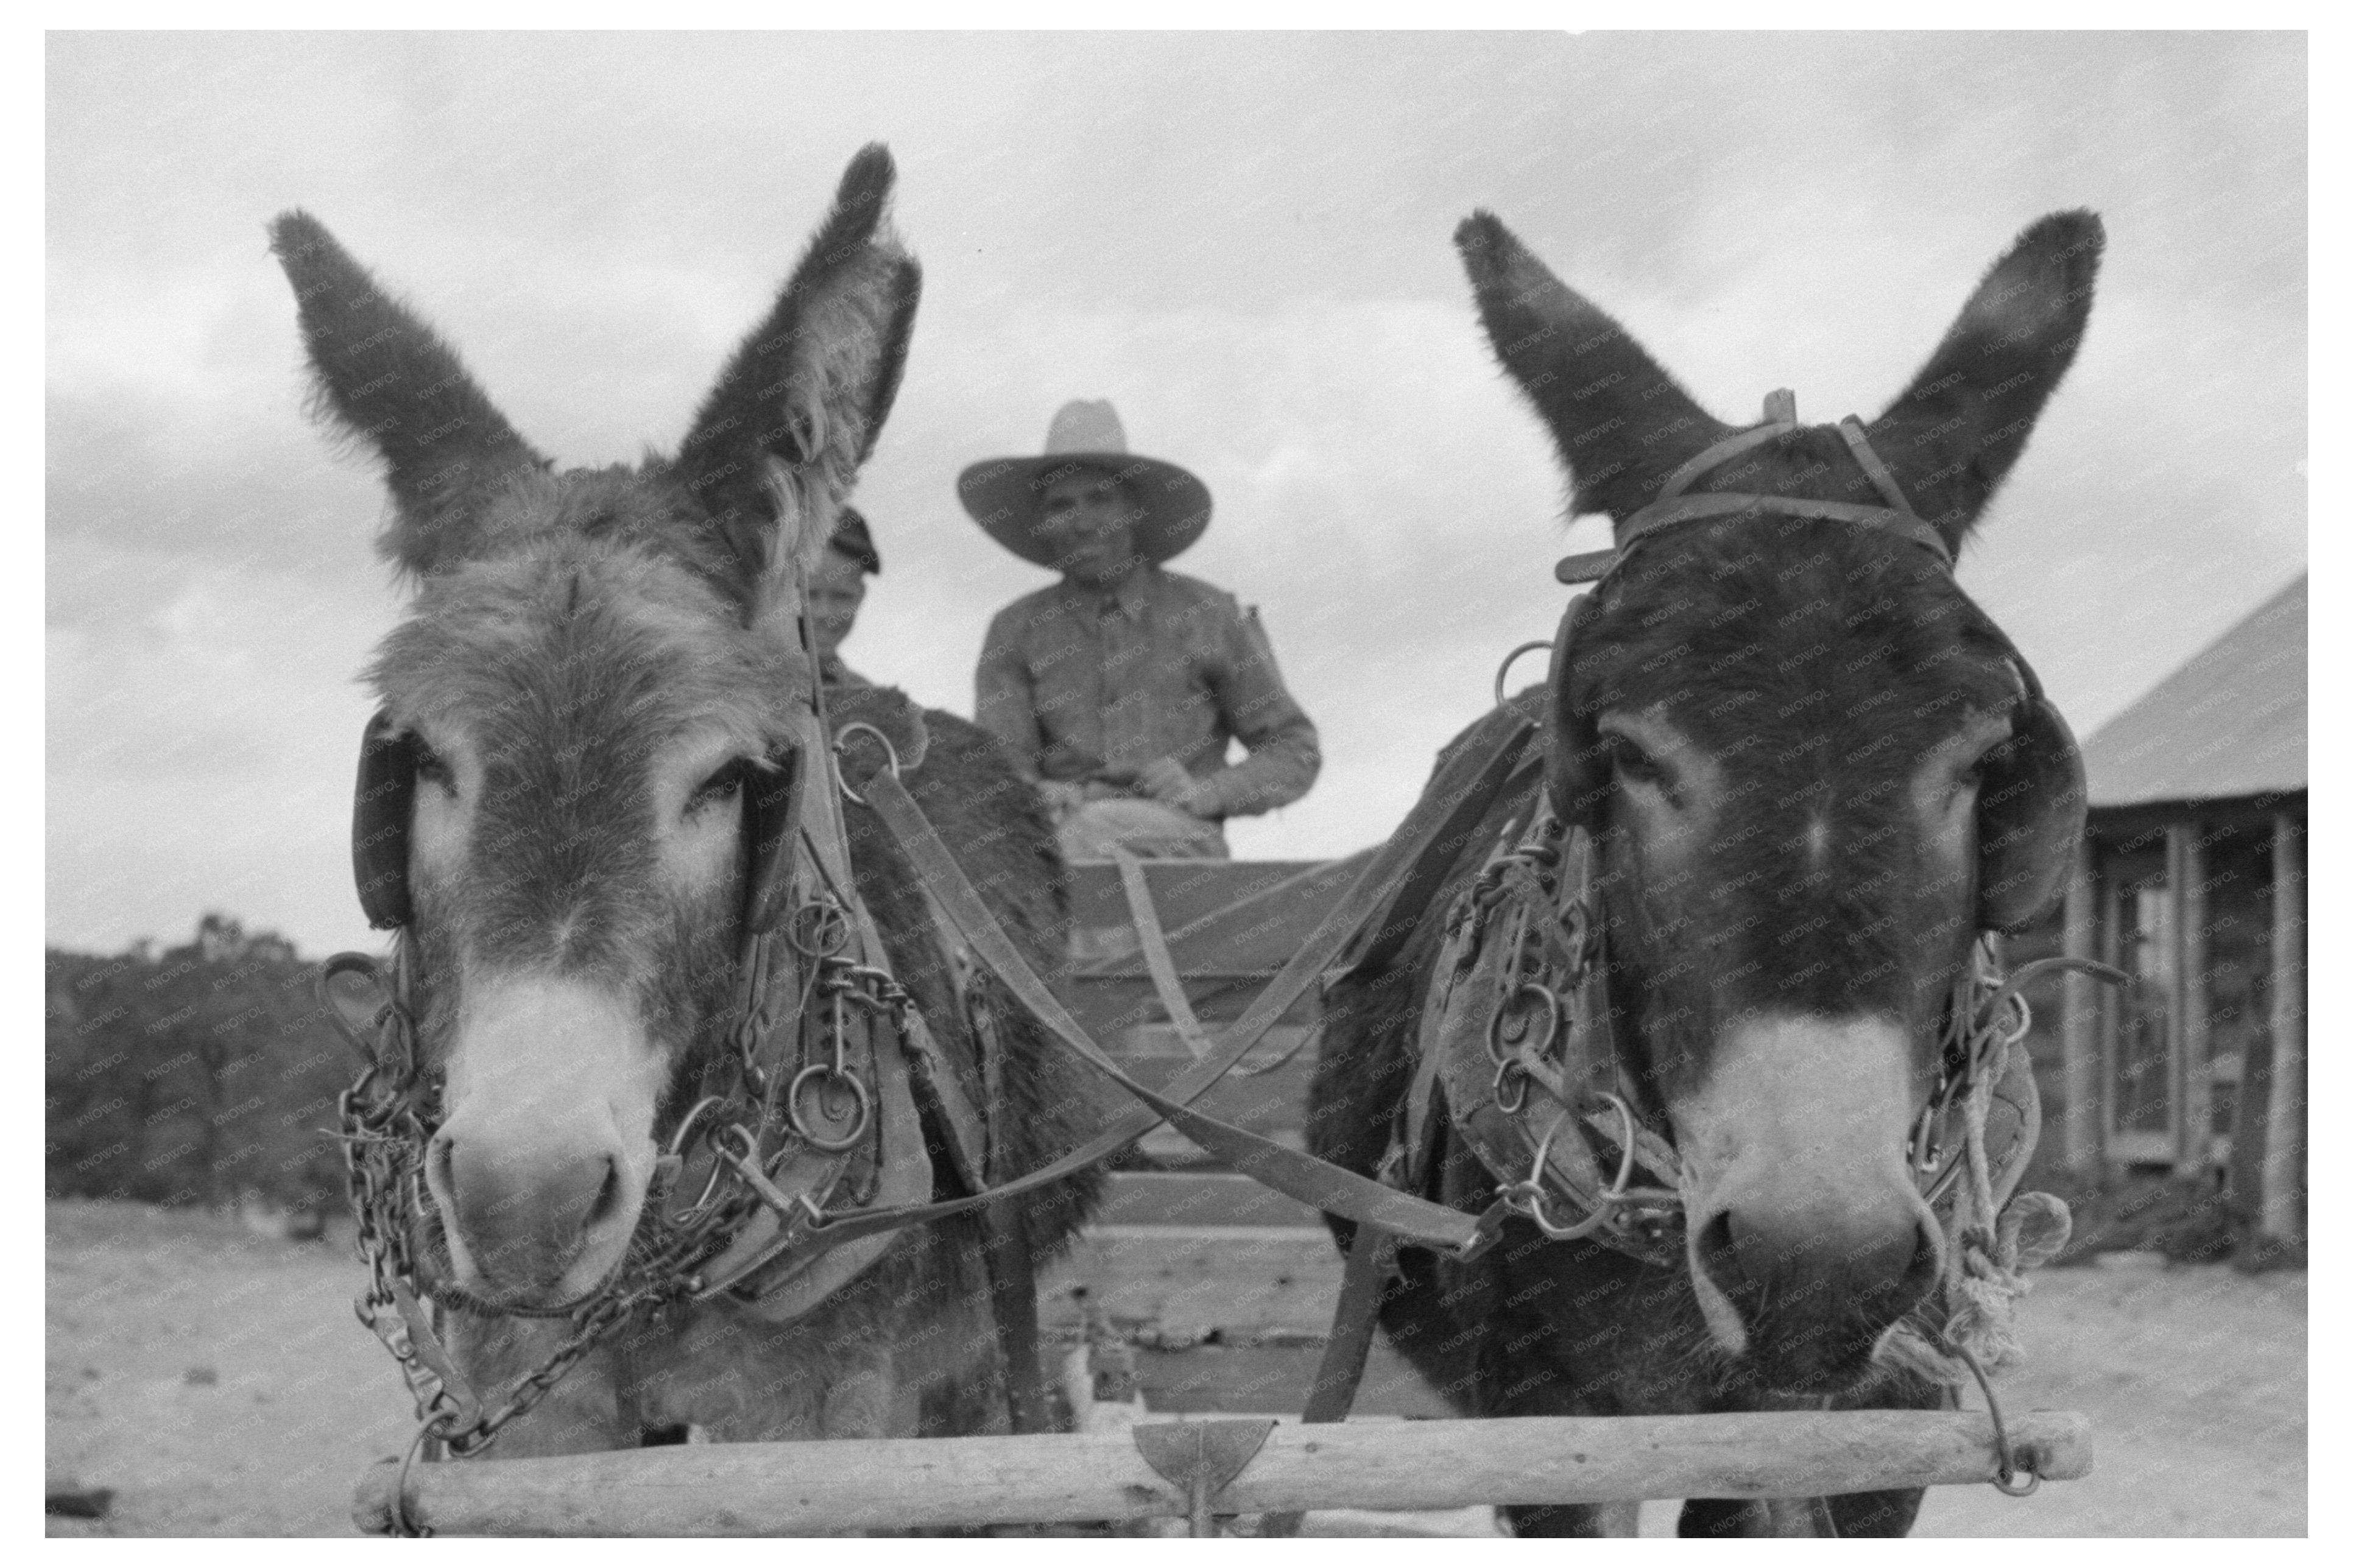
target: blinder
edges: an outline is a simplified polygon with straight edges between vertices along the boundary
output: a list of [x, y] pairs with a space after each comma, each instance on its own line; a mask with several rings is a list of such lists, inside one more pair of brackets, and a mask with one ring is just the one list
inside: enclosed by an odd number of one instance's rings
[[364, 735], [355, 791], [352, 846], [355, 881], [362, 907], [372, 930], [391, 930], [407, 925], [413, 914], [406, 873], [408, 837], [417, 767], [416, 739], [406, 731], [394, 729], [386, 713], [380, 710], [369, 719]]
[[774, 930], [783, 919], [787, 907], [793, 860], [791, 847], [800, 826], [803, 775], [802, 754], [797, 748], [773, 753], [748, 767], [744, 784], [746, 873], [744, 922], [747, 933], [759, 934]]
[[[2064, 719], [2045, 696], [2031, 666], [1991, 621], [1979, 614], [1978, 622], [2000, 644], [2023, 687], [2010, 737], [1987, 755], [1978, 805], [1978, 927], [2011, 933], [2046, 916], [2062, 896], [2086, 816], [2086, 783], [2080, 750]], [[1795, 426], [1794, 395], [1783, 390], [1767, 396], [1766, 424], [1716, 444], [1680, 467], [1653, 503], [1621, 524], [1616, 549], [1566, 558], [1556, 574], [1564, 582], [1606, 582], [1630, 557], [1638, 541], [1677, 523], [1735, 514], [1747, 508], [1882, 526], [1938, 555], [1950, 571], [1950, 552], [1915, 513], [1852, 416], [1840, 426], [1853, 455], [1890, 505], [1877, 509], [1795, 498], [1704, 494], [1683, 497], [1683, 488], [1716, 465]], [[1582, 626], [1595, 616], [1599, 587], [1569, 605], [1555, 635], [1547, 679], [1546, 781], [1554, 813], [1566, 823], [1598, 832], [1611, 784], [1610, 767], [1596, 728], [1565, 699]]]
[[[409, 925], [415, 913], [408, 878], [408, 854], [417, 761], [417, 741], [409, 731], [395, 728], [386, 711], [378, 710], [364, 730], [354, 796], [352, 855], [360, 902], [373, 930], [393, 930]], [[748, 934], [773, 930], [783, 917], [791, 871], [790, 846], [799, 826], [804, 773], [798, 750], [786, 749], [747, 765], [744, 785], [745, 885], [743, 918]]]
[[2063, 896], [2087, 816], [2087, 784], [2080, 750], [2063, 715], [2045, 696], [2031, 666], [2010, 646], [2007, 654], [2023, 686], [2010, 736], [1987, 755], [1977, 804], [1978, 850], [1978, 922], [1981, 930], [2015, 933], [2046, 916]]

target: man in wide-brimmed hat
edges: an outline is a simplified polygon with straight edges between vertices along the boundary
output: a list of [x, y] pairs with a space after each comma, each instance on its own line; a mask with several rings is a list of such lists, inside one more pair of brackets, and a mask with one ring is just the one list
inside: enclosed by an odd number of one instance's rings
[[[1012, 603], [991, 622], [976, 672], [976, 721], [1009, 746], [1040, 784], [1070, 858], [1103, 858], [1116, 842], [1145, 857], [1224, 858], [1223, 819], [1286, 805], [1307, 792], [1321, 764], [1315, 728], [1284, 687], [1257, 615], [1223, 591], [1161, 566], [1202, 536], [1212, 505], [1202, 481], [1175, 464], [1132, 454], [1110, 403], [1076, 401], [1055, 415], [1042, 456], [1002, 458], [968, 467], [957, 481], [962, 504], [992, 537], [1019, 556], [1061, 574], [1061, 581]], [[1239, 739], [1249, 754], [1229, 763], [1229, 742]]]

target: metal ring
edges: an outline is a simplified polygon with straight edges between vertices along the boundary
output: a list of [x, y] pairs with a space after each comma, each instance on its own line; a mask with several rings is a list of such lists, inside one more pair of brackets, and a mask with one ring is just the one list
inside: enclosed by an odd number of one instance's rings
[[[839, 905], [828, 900], [812, 899], [798, 905], [787, 918], [785, 927], [786, 940], [796, 951], [809, 958], [827, 958], [839, 952], [847, 943], [849, 936], [849, 922], [846, 912]], [[808, 942], [802, 942], [799, 928], [804, 915], [813, 910], [821, 916]], [[828, 933], [838, 933], [828, 944], [820, 939]]]
[[387, 1510], [391, 1533], [397, 1538], [416, 1539], [431, 1538], [435, 1533], [430, 1528], [412, 1522], [407, 1505], [408, 1474], [427, 1441], [436, 1436], [448, 1437], [443, 1429], [453, 1418], [445, 1414], [435, 1416], [420, 1425], [402, 1459]]
[[1567, 1109], [1563, 1109], [1540, 1140], [1535, 1151], [1529, 1175], [1524, 1185], [1541, 1189], [1542, 1177], [1548, 1157], [1550, 1145], [1560, 1130], [1570, 1119], [1571, 1113]]
[[[712, 1110], [727, 1104], [723, 1097], [708, 1095], [690, 1109], [672, 1133], [666, 1151], [668, 1157], [683, 1160], [684, 1148], [700, 1122]], [[714, 1158], [702, 1192], [676, 1218], [666, 1213], [659, 1216], [674, 1224], [704, 1214], [724, 1173], [724, 1163]], [[710, 1134], [715, 1154], [720, 1141], [729, 1132], [736, 1132], [750, 1147], [750, 1135], [738, 1124], [730, 1123]]]
[[[1989, 1414], [1994, 1431], [1998, 1459], [1997, 1474], [1989, 1483], [2008, 1496], [2021, 1498], [2034, 1494], [2041, 1481], [2031, 1455], [2022, 1455], [2011, 1446], [2000, 1405], [1989, 1376], [1976, 1356], [1941, 1327], [1936, 1334], [1946, 1351], [1964, 1363], [1973, 1375], [1987, 1401]], [[2027, 1478], [2022, 1487], [2013, 1479], [2021, 1473]]]
[[363, 973], [381, 998], [370, 1016], [366, 1027], [372, 1034], [380, 1030], [394, 1002], [376, 960], [353, 951], [334, 953], [322, 963], [318, 986], [330, 1022], [372, 1067], [383, 1065], [375, 1043], [363, 1036], [345, 1016], [332, 989], [332, 982], [343, 973]]
[[725, 1103], [724, 1098], [716, 1095], [704, 1097], [690, 1109], [675, 1128], [665, 1152], [674, 1156], [682, 1155], [685, 1145], [697, 1122], [710, 1110]]
[[877, 727], [862, 721], [854, 721], [835, 731], [830, 748], [835, 758], [835, 773], [842, 795], [855, 804], [866, 805], [867, 802], [849, 787], [840, 770], [839, 759], [846, 739], [854, 731], [862, 731], [873, 736], [882, 746], [886, 753], [888, 773], [896, 781], [901, 775], [901, 761], [890, 738]]
[[[1498, 1110], [1508, 1115], [1518, 1115], [1525, 1105], [1528, 1077], [1517, 1063], [1507, 1059], [1497, 1062], [1495, 1074], [1491, 1086], [1491, 1096]], [[1517, 1095], [1507, 1101], [1504, 1096], [1504, 1086], [1507, 1080], [1517, 1083], [1519, 1087]]]
[[1527, 642], [1516, 647], [1506, 655], [1496, 671], [1493, 681], [1494, 704], [1501, 706], [1504, 701], [1504, 685], [1509, 669], [1526, 652], [1538, 649], [1549, 649], [1553, 645], [1550, 638]]
[[1600, 1195], [1600, 1205], [1604, 1210], [1624, 1200], [1635, 1163], [1636, 1121], [1631, 1110], [1620, 1096], [1609, 1090], [1597, 1090], [1598, 1096], [1611, 1104], [1619, 1112], [1621, 1127], [1621, 1156], [1618, 1173], [1609, 1188]]
[[[1487, 1029], [1487, 1048], [1492, 1060], [1504, 1064], [1521, 1055], [1541, 1056], [1549, 1049], [1558, 1034], [1561, 1003], [1556, 992], [1536, 981], [1524, 981], [1508, 992], [1491, 1017]], [[1525, 1044], [1506, 1050], [1501, 1039], [1502, 1025], [1513, 1003], [1522, 994], [1532, 991], [1544, 999], [1546, 1005], [1544, 1013], [1546, 1030], [1541, 1039], [1533, 1045]]]
[[1606, 1222], [1610, 1210], [1606, 1205], [1599, 1205], [1582, 1219], [1564, 1226], [1548, 1219], [1543, 1209], [1546, 1196], [1542, 1183], [1553, 1139], [1571, 1119], [1571, 1112], [1564, 1108], [1539, 1142], [1528, 1179], [1505, 1191], [1525, 1194], [1526, 1205], [1523, 1211], [1549, 1240], [1582, 1239], [1599, 1230]]
[[[803, 1068], [790, 1082], [786, 1099], [787, 1116], [796, 1133], [815, 1148], [828, 1153], [845, 1152], [855, 1147], [871, 1120], [871, 1096], [858, 1075], [822, 1062]], [[828, 1140], [811, 1129], [802, 1115], [800, 1102], [803, 1087], [813, 1076], [831, 1077], [848, 1084], [855, 1101], [857, 1113], [849, 1133], [838, 1139]]]

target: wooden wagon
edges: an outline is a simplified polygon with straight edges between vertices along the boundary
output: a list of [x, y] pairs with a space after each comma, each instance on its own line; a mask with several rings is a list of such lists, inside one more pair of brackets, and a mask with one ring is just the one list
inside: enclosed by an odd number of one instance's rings
[[[1296, 1414], [1303, 1406], [1325, 1339], [1342, 1263], [1320, 1215], [1304, 1205], [1233, 1173], [1166, 1125], [1144, 1139], [1129, 1168], [1113, 1173], [1102, 1212], [1079, 1248], [1040, 1281], [1040, 1310], [1050, 1345], [1089, 1347], [1103, 1398], [1139, 1398], [1152, 1413]], [[1143, 869], [1186, 993], [1200, 1024], [1212, 1031], [1234, 1020], [1342, 896], [1366, 857], [1330, 861], [1143, 861]], [[1153, 1088], [1163, 1088], [1193, 1058], [1149, 976], [1116, 866], [1096, 861], [1071, 867], [1071, 958], [1068, 991], [1071, 1011], [1128, 1072]], [[1196, 1104], [1211, 1116], [1296, 1147], [1316, 1047], [1317, 997], [1312, 989], [1232, 1071]], [[1379, 1344], [1356, 1408], [1365, 1414], [1428, 1416], [1451, 1414], [1403, 1362]]]

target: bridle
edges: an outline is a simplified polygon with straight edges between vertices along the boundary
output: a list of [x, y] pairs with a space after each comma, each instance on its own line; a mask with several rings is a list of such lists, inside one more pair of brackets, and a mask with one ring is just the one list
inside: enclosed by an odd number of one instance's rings
[[[423, 1243], [444, 1220], [423, 1177], [426, 1152], [442, 1120], [439, 1083], [420, 1053], [415, 909], [406, 880], [406, 826], [414, 792], [417, 744], [380, 712], [368, 724], [354, 800], [354, 875], [370, 923], [396, 933], [390, 974], [364, 954], [339, 953], [322, 967], [320, 984], [329, 1016], [362, 1053], [364, 1069], [338, 1102], [349, 1192], [370, 1277], [354, 1310], [399, 1363], [418, 1406], [421, 1441], [459, 1458], [481, 1452], [504, 1426], [531, 1408], [589, 1349], [638, 1312], [727, 1295], [779, 1321], [806, 1312], [873, 1261], [895, 1238], [888, 1234], [797, 1254], [795, 1245], [840, 1206], [909, 1206], [933, 1196], [936, 1149], [962, 1190], [979, 1191], [987, 1157], [987, 1131], [911, 995], [894, 977], [879, 931], [851, 880], [840, 798], [859, 798], [842, 776], [845, 748], [873, 741], [894, 777], [902, 761], [890, 738], [870, 722], [828, 729], [825, 693], [812, 659], [805, 706], [797, 704], [789, 742], [744, 768], [744, 882], [734, 997], [723, 1041], [661, 1142], [636, 1233], [612, 1271], [576, 1300], [542, 1307], [484, 1302], [433, 1266]], [[572, 1330], [545, 1362], [493, 1401], [474, 1391], [442, 1342], [432, 1305], [471, 1314], [571, 1320]], [[335, 985], [354, 977], [374, 988], [373, 1005], [354, 1018]]]
[[[1496, 1194], [1490, 1206], [1525, 1217], [1546, 1241], [1592, 1243], [1669, 1270], [1684, 1264], [1685, 1171], [1662, 1116], [1649, 1115], [1623, 1032], [1597, 888], [1596, 790], [1585, 768], [1591, 738], [1578, 733], [1565, 693], [1577, 632], [1599, 591], [1565, 609], [1550, 647], [1542, 782], [1493, 837], [1483, 863], [1451, 905], [1419, 1016], [1413, 1081], [1391, 1121], [1381, 1181], [1412, 1196], [1428, 1194], [1464, 1168], [1440, 1152], [1450, 1138], [1467, 1147]], [[2010, 1447], [1985, 1368], [2007, 1345], [2009, 1304], [2022, 1289], [2022, 1233], [2003, 1213], [2031, 1154], [2041, 1117], [2023, 1038], [2030, 1021], [2021, 988], [2038, 974], [2070, 967], [2120, 983], [2117, 972], [2077, 959], [2043, 959], [2002, 975], [1995, 933], [2017, 907], [1983, 898], [1985, 833], [1981, 796], [1979, 936], [1944, 1009], [1938, 1080], [1906, 1142], [1906, 1166], [1947, 1235], [1945, 1295], [1959, 1301], [1931, 1343], [1912, 1319], [1895, 1325], [1874, 1353], [1936, 1383], [1978, 1382], [1985, 1391], [2001, 1458], [1994, 1485], [2017, 1496], [2035, 1489], [2033, 1468]], [[1658, 498], [1620, 522], [1613, 549], [1564, 558], [1555, 574], [1563, 584], [1609, 583], [1653, 542], [1691, 522], [1775, 514], [1880, 528], [1953, 568], [1950, 546], [1919, 517], [1853, 417], [1838, 428], [1885, 506], [1738, 492], [1687, 494], [1691, 484], [1728, 459], [1797, 430], [1793, 393], [1768, 395], [1763, 425], [1713, 444], [1670, 473]], [[1335, 1422], [1346, 1416], [1366, 1366], [1382, 1300], [1400, 1274], [1398, 1235], [1359, 1223], [1349, 1241], [1335, 1321], [1302, 1421]], [[1986, 621], [2019, 675], [2024, 697], [2014, 737], [2026, 750], [2021, 778], [2081, 786], [2081, 764], [2071, 736], [2015, 646]], [[1504, 675], [1536, 643], [1512, 649], [1494, 677], [1497, 712], [1443, 759], [1424, 800], [1464, 790], [1461, 779], [1482, 753], [1507, 757], [1535, 723], [1504, 701]], [[1388, 921], [1354, 972], [1375, 972], [1398, 955], [1410, 921]], [[2035, 1213], [2065, 1233], [2064, 1205], [2044, 1194]], [[1988, 1137], [1998, 1099], [2014, 1111], [1999, 1142]], [[1291, 1534], [1300, 1516], [1270, 1516], [1265, 1534]], [[1440, 1196], [1476, 1203], [1476, 1189]]]
[[[1611, 987], [1612, 963], [1597, 889], [1598, 825], [1588, 810], [1594, 791], [1563, 784], [1570, 752], [1582, 742], [1551, 725], [1546, 789], [1509, 820], [1451, 910], [1422, 1025], [1419, 1070], [1394, 1132], [1384, 1172], [1408, 1192], [1428, 1192], [1438, 1140], [1433, 1089], [1442, 1089], [1453, 1132], [1477, 1154], [1508, 1204], [1554, 1240], [1590, 1239], [1663, 1268], [1681, 1261], [1683, 1170], [1653, 1096], [1645, 1094]], [[2021, 987], [2036, 974], [2068, 967], [2117, 979], [2114, 971], [2076, 959], [2042, 960], [2004, 975], [1995, 914], [1980, 909], [1980, 931], [1942, 1012], [1937, 1079], [1907, 1142], [1906, 1161], [1925, 1198], [1956, 1225], [1953, 1198], [1970, 1149], [2000, 1166], [1982, 1180], [2006, 1200], [2033, 1147], [2031, 1127], [1989, 1155], [1962, 1121], [1983, 1108], [1990, 1083], [2028, 1067], [2021, 1046], [2029, 1018]], [[1886, 504], [1879, 506], [1738, 491], [1690, 493], [1691, 485], [1733, 458], [1798, 430], [1794, 395], [1784, 388], [1766, 397], [1764, 423], [1715, 442], [1671, 471], [1654, 500], [1624, 520], [1612, 550], [1567, 556], [1555, 569], [1558, 581], [1609, 585], [1643, 549], [1689, 523], [1776, 515], [1868, 526], [1925, 551], [1949, 575], [1952, 549], [1917, 512], [1853, 416], [1837, 426], [1852, 455]], [[1988, 619], [2021, 686], [2023, 744], [2063, 758], [2081, 789], [2073, 743], [2024, 658]], [[1555, 714], [1561, 713], [1581, 614], [1600, 597], [1600, 590], [1563, 612], [1544, 692]], [[1495, 679], [1500, 704], [1504, 673], [1529, 644], [1508, 655]]]
[[[1499, 833], [1484, 864], [1453, 905], [1436, 963], [1438, 978], [1423, 1015], [1420, 1068], [1384, 1164], [1405, 1191], [1427, 1192], [1436, 1154], [1433, 1086], [1443, 1094], [1449, 1124], [1497, 1183], [1502, 1199], [1551, 1240], [1592, 1240], [1662, 1268], [1680, 1266], [1683, 1254], [1684, 1170], [1670, 1128], [1639, 1082], [1641, 1074], [1611, 982], [1613, 967], [1597, 884], [1598, 847], [1590, 833], [1561, 825], [1541, 793]], [[2105, 967], [2070, 958], [2042, 959], [2005, 973], [1995, 933], [1980, 932], [1949, 992], [1938, 1027], [1936, 1078], [1906, 1140], [1905, 1163], [1924, 1200], [1947, 1216], [1971, 1147], [1967, 1117], [1987, 1087], [2028, 1066], [2021, 1045], [2031, 1020], [2022, 987], [2045, 973], [2072, 967], [2102, 975]], [[1990, 1152], [1989, 1184], [2005, 1199], [2032, 1151], [2031, 1130], [2017, 1129]]]
[[1639, 543], [1663, 530], [1692, 521], [1762, 513], [1862, 524], [1879, 528], [1932, 552], [1948, 573], [1955, 565], [1952, 549], [1936, 530], [1917, 515], [1895, 477], [1872, 447], [1865, 428], [1855, 416], [1845, 416], [1836, 426], [1854, 459], [1885, 502], [1877, 506], [1810, 498], [1734, 491], [1685, 493], [1697, 479], [1737, 456], [1805, 428], [1797, 421], [1794, 392], [1780, 388], [1765, 398], [1764, 423], [1717, 441], [1674, 468], [1662, 484], [1657, 497], [1617, 526], [1612, 549], [1566, 556], [1555, 568], [1556, 580], [1570, 584], [1601, 581], [1626, 564]]
[[[419, 1297], [410, 1221], [430, 1211], [419, 1172], [438, 1097], [415, 1049], [412, 939], [402, 931], [390, 983], [357, 954], [330, 960], [321, 984], [362, 970], [385, 996], [360, 1026], [329, 1006], [369, 1059], [341, 1107], [353, 1195], [372, 1279], [357, 1310], [404, 1367], [424, 1419], [409, 1458], [434, 1441], [458, 1455], [478, 1453], [596, 1342], [638, 1311], [733, 1290], [778, 1318], [807, 1310], [873, 1260], [901, 1228], [971, 1213], [983, 1217], [993, 1278], [1027, 1279], [1026, 1251], [1001, 1244], [1008, 1199], [1090, 1168], [1164, 1118], [1257, 1179], [1356, 1225], [1333, 1352], [1362, 1355], [1381, 1267], [1401, 1241], [1467, 1259], [1493, 1243], [1507, 1215], [1523, 1215], [1553, 1239], [1591, 1238], [1655, 1261], [1679, 1262], [1680, 1170], [1671, 1142], [1642, 1122], [1621, 1077], [1592, 877], [1593, 837], [1574, 809], [1575, 737], [1551, 733], [1541, 762], [1528, 762], [1534, 724], [1515, 718], [1442, 762], [1422, 800], [1240, 1019], [1165, 1089], [1136, 1082], [1092, 1040], [1021, 956], [899, 780], [901, 761], [887, 737], [862, 798], [844, 780], [838, 749], [857, 725], [831, 733], [812, 659], [810, 691], [748, 813], [745, 939], [730, 1044], [659, 1157], [638, 1237], [615, 1275], [569, 1311], [575, 1326], [554, 1355], [491, 1409], [465, 1385]], [[1455, 977], [1511, 963], [1506, 985], [1451, 984], [1452, 1007], [1427, 1006], [1418, 1079], [1377, 1181], [1201, 1114], [1190, 1107], [1309, 989], [1393, 961], [1488, 810], [1540, 766], [1546, 783], [1450, 913], [1440, 973]], [[975, 1037], [987, 1038], [989, 1006], [962, 984], [982, 969], [1046, 1032], [1143, 1103], [1050, 1163], [990, 1186], [988, 1131], [890, 966], [878, 931], [850, 882], [841, 800], [863, 800], [915, 870]], [[1854, 420], [1841, 428], [1889, 506], [1683, 492], [1711, 467], [1794, 427], [1794, 398], [1777, 393], [1766, 426], [1721, 441], [1678, 468], [1604, 561], [1573, 557], [1558, 569], [1563, 581], [1604, 580], [1669, 527], [1755, 511], [1883, 526], [1952, 564], [1942, 541], [1913, 513]], [[2002, 1021], [2033, 965], [2009, 978], [1976, 963], [1947, 1031], [1962, 1045], [1911, 1150], [1932, 1186], [1980, 1194], [1967, 1227], [1994, 1247], [1981, 1135], [1960, 1140], [1979, 1155], [1971, 1183], [1947, 1176], [1943, 1119], [1985, 1106], [1988, 1084], [2021, 1027]], [[1424, 1197], [1441, 1076], [1457, 1130], [1491, 1109], [1518, 1149], [1485, 1163], [1500, 1190], [1476, 1215]], [[364, 749], [353, 848], [364, 903], [406, 919], [406, 845], [387, 830], [409, 802], [396, 768], [371, 773], [385, 746]], [[2030, 755], [2082, 778], [2072, 738], [2013, 648], [2029, 704], [2021, 726]], [[851, 1083], [848, 1130], [810, 1137], [805, 1091]], [[854, 1147], [866, 1127], [920, 1129], [909, 1159]], [[1547, 688], [1557, 691], [1586, 599], [1563, 615]], [[1525, 1129], [1533, 1084], [1557, 1106], [1541, 1134]], [[925, 1142], [944, 1153], [957, 1196], [936, 1198]], [[1516, 1032], [1501, 1002], [1539, 1001]], [[1616, 1138], [1608, 1181], [1595, 1137]], [[1509, 942], [1481, 940], [1498, 920], [1510, 923]], [[1355, 1380], [1318, 1376], [1345, 1401]]]

